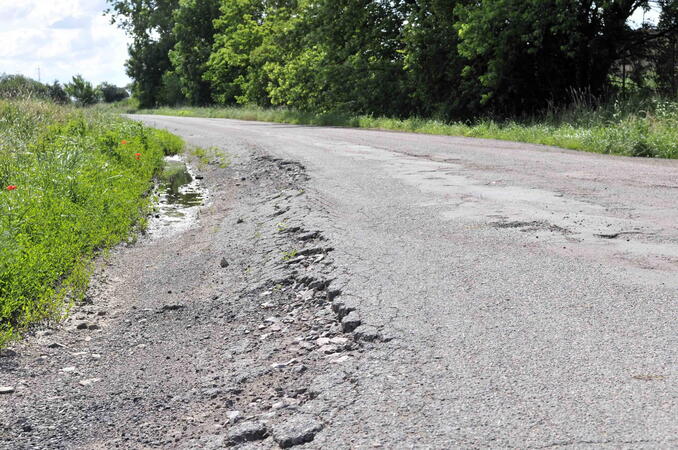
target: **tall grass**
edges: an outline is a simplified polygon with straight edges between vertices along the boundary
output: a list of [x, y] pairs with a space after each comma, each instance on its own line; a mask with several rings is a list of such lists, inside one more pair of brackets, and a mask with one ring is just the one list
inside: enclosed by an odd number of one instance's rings
[[46, 102], [23, 100], [0, 100], [0, 347], [35, 322], [47, 318], [58, 318], [65, 310], [65, 305], [83, 292], [87, 282], [88, 264], [95, 252], [126, 239], [134, 226], [142, 226], [149, 204], [149, 193], [154, 175], [163, 166], [163, 155], [181, 151], [184, 143], [176, 137], [109, 114], [60, 106]]
[[354, 116], [338, 113], [319, 114], [282, 108], [268, 109], [253, 107], [186, 107], [139, 110], [129, 106], [124, 112], [181, 116], [220, 118], [325, 126], [341, 126], [402, 131], [430, 134], [498, 139], [545, 145], [577, 150], [620, 155], [665, 158], [678, 158], [678, 102], [651, 98], [633, 98], [600, 105], [579, 102], [566, 109], [554, 109], [534, 118], [501, 121], [481, 119], [468, 123], [443, 121], [418, 118], [400, 119], [384, 117]]

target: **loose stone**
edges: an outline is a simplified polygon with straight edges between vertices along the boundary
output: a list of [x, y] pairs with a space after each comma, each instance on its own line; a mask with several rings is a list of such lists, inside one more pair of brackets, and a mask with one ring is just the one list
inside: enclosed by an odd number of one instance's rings
[[292, 417], [292, 418], [285, 422], [274, 426], [272, 433], [273, 438], [280, 447], [287, 448], [313, 441], [315, 436], [323, 427], [322, 423], [311, 417], [303, 415]]
[[265, 425], [260, 422], [245, 422], [232, 428], [228, 434], [228, 443], [231, 445], [241, 444], [247, 442], [265, 439], [268, 434]]
[[342, 328], [344, 332], [352, 332], [361, 325], [361, 321], [359, 316], [356, 311], [352, 311], [342, 319]]

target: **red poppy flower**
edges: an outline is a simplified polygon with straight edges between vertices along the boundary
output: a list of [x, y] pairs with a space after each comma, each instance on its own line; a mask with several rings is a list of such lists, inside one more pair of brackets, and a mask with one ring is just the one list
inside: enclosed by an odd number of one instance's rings
[[135, 153], [134, 156], [136, 160], [140, 160], [141, 156], [141, 153]]
[[122, 145], [124, 145], [128, 144], [128, 141], [127, 140], [123, 140], [119, 143]]
[[5, 188], [9, 191], [12, 191], [17, 189], [17, 186], [13, 185], [10, 185]]

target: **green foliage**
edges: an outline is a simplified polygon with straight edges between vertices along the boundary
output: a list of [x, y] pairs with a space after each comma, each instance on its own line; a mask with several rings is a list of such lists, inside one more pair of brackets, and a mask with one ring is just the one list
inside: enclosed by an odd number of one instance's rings
[[[127, 71], [135, 80], [134, 94], [143, 107], [184, 104], [203, 105], [212, 101], [222, 105], [285, 106], [299, 111], [404, 117], [415, 115], [452, 120], [472, 120], [479, 117], [521, 118], [543, 112], [552, 105], [560, 107], [576, 102], [577, 96], [586, 95], [596, 102], [647, 90], [675, 97], [678, 86], [678, 10], [675, 0], [607, 0], [593, 3], [589, 0], [185, 0], [108, 0], [114, 17], [133, 39]], [[661, 8], [661, 23], [632, 28], [628, 21], [632, 14], [651, 5]]]
[[299, 253], [297, 249], [293, 249], [282, 253], [282, 260], [284, 261], [288, 261], [293, 259], [297, 257], [298, 253]]
[[80, 75], [72, 76], [72, 81], [66, 84], [64, 88], [65, 92], [75, 100], [76, 105], [81, 106], [88, 106], [97, 103], [99, 99], [97, 92], [91, 83], [87, 81]]
[[169, 55], [174, 71], [177, 75], [183, 95], [191, 104], [200, 105], [210, 103], [211, 99], [210, 84], [203, 78], [206, 71], [206, 64], [211, 54], [215, 31], [213, 21], [219, 17], [220, 0], [180, 0], [179, 7], [174, 12], [174, 25], [173, 32], [176, 42]]
[[259, 67], [252, 66], [250, 57], [263, 42], [264, 31], [268, 22], [266, 18], [266, 3], [262, 0], [234, 0], [221, 2], [221, 16], [213, 22], [217, 33], [214, 38], [214, 50], [209, 59], [205, 75], [205, 79], [211, 82], [214, 100], [222, 104], [245, 103], [249, 100], [245, 93], [253, 90], [252, 81]]
[[56, 81], [51, 85], [46, 85], [22, 75], [2, 75], [0, 78], [0, 98], [8, 99], [17, 98], [31, 98], [36, 99], [51, 100], [61, 104], [65, 104], [71, 101], [61, 85]]
[[172, 71], [168, 71], [163, 74], [161, 78], [161, 85], [158, 94], [159, 95], [158, 100], [162, 105], [177, 105], [186, 103], [186, 99], [182, 91], [181, 82], [179, 75]]
[[113, 103], [121, 101], [126, 99], [129, 97], [129, 93], [125, 88], [116, 86], [106, 82], [102, 82], [96, 89], [100, 95], [102, 100], [106, 103]]
[[166, 72], [170, 72], [173, 68], [169, 57], [169, 53], [175, 45], [176, 39], [173, 33], [174, 23], [174, 11], [179, 7], [179, 0], [106, 0], [110, 7], [106, 12], [111, 18], [112, 22], [117, 23], [132, 39], [129, 49], [129, 58], [126, 64], [127, 74], [134, 80], [133, 92], [143, 107], [151, 107], [162, 104], [169, 104], [168, 99], [163, 96], [163, 89], [168, 89], [163, 84], [163, 77]]
[[191, 150], [192, 155], [198, 158], [199, 164], [202, 167], [209, 165], [216, 165], [221, 168], [227, 168], [231, 163], [230, 157], [224, 152], [217, 147], [211, 147], [207, 149], [200, 147], [196, 147]]
[[456, 6], [463, 3], [458, 0], [419, 0], [411, 9], [403, 34], [404, 50], [404, 66], [407, 76], [408, 87], [413, 103], [413, 113], [428, 117], [447, 118], [451, 117], [460, 118], [472, 117], [479, 112], [480, 89], [474, 79], [470, 81], [462, 76], [463, 68], [472, 63], [459, 56], [459, 41], [455, 26], [459, 19], [455, 11]]
[[70, 99], [67, 93], [62, 85], [59, 82], [55, 81], [50, 85], [46, 85], [48, 90], [48, 97], [53, 101], [58, 104], [65, 105], [70, 103]]
[[150, 136], [148, 146], [157, 146], [163, 153], [166, 156], [176, 155], [182, 152], [185, 146], [185, 142], [180, 137], [165, 130], [150, 129], [146, 131]]
[[151, 189], [153, 176], [162, 167], [164, 154], [178, 152], [183, 144], [166, 132], [154, 131], [133, 122], [92, 110], [85, 111], [48, 103], [24, 100], [0, 100], [0, 258], [0, 346], [23, 331], [32, 323], [48, 318], [59, 318], [66, 306], [84, 292], [88, 273], [88, 262], [98, 250], [111, 246], [129, 237], [131, 228], [140, 223], [149, 207], [149, 199], [146, 195]]

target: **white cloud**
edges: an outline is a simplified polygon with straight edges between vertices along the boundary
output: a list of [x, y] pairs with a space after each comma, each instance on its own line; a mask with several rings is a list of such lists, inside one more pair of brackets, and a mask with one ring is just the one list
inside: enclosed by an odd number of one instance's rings
[[67, 83], [74, 74], [79, 74], [96, 84], [105, 81], [124, 86], [130, 81], [125, 72], [124, 63], [127, 58], [127, 37], [115, 25], [111, 25], [109, 18], [102, 15], [107, 3], [103, 0], [0, 0], [0, 73], [20, 73], [36, 79], [39, 66], [42, 81], [50, 82], [56, 80]]

